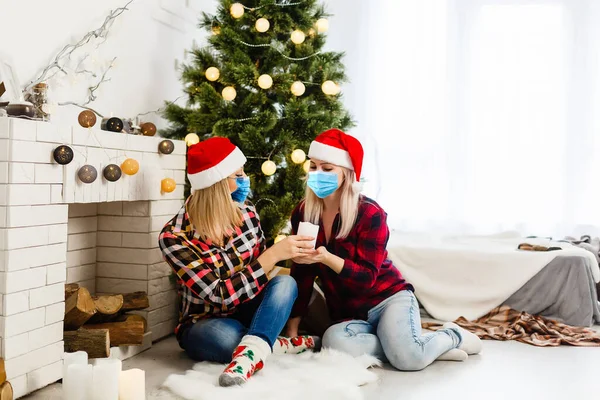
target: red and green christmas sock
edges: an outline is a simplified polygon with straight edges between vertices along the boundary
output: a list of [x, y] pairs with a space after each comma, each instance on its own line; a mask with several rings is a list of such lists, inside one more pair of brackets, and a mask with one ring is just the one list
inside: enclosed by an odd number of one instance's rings
[[298, 354], [304, 352], [308, 350], [313, 350], [319, 347], [320, 341], [320, 337], [304, 335], [291, 338], [285, 337], [278, 337], [274, 344], [273, 349], [273, 354]]
[[219, 378], [219, 385], [225, 387], [244, 384], [252, 375], [264, 367], [264, 363], [267, 357], [272, 352], [269, 344], [257, 336], [247, 335], [242, 338], [242, 340], [233, 353], [231, 363], [225, 369]]

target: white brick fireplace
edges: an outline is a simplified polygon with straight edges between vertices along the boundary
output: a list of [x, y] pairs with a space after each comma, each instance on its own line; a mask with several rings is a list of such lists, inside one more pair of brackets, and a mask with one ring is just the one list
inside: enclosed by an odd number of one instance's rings
[[[168, 266], [163, 262], [157, 243], [158, 233], [165, 223], [181, 207], [185, 174], [185, 143], [174, 140], [175, 150], [171, 155], [160, 154], [157, 149], [161, 138], [139, 136], [0, 117], [0, 325], [1, 357], [5, 359], [7, 374], [18, 397], [61, 379], [63, 346], [64, 284], [76, 282], [96, 293], [146, 291], [150, 300], [150, 308], [140, 313], [148, 320], [147, 344], [171, 333], [176, 321], [176, 295]], [[134, 176], [123, 175], [117, 182], [108, 182], [102, 176], [103, 167], [112, 163], [120, 165], [125, 158], [133, 158], [139, 161], [140, 171]], [[74, 160], [65, 167], [53, 162], [52, 151], [60, 144], [68, 145], [75, 150]], [[99, 176], [92, 184], [84, 184], [77, 179], [77, 171], [84, 164], [94, 165]], [[173, 193], [161, 193], [162, 178], [174, 178], [178, 186]]]

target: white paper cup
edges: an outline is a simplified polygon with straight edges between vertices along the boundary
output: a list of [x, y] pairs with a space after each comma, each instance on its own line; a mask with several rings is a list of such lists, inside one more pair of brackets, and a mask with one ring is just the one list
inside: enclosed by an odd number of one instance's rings
[[316, 239], [319, 232], [319, 226], [308, 222], [300, 222], [298, 228], [297, 235], [301, 236], [305, 236], [312, 237], [315, 239], [310, 243], [312, 244], [312, 248], [314, 249], [316, 244]]

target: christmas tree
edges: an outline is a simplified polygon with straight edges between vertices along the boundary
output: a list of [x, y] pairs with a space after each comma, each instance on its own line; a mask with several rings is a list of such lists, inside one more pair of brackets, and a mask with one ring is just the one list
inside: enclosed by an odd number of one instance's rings
[[220, 0], [217, 12], [213, 15], [203, 13], [200, 26], [210, 33], [208, 47], [192, 50], [193, 61], [183, 66], [182, 78], [188, 103], [186, 108], [168, 103], [164, 116], [172, 123], [162, 136], [181, 139], [187, 138], [188, 145], [212, 136], [226, 136], [241, 149], [248, 158], [245, 170], [251, 180], [252, 194], [251, 200], [256, 206], [265, 234], [269, 239], [274, 238], [284, 229], [294, 207], [304, 196], [304, 176], [308, 168], [305, 153], [316, 135], [329, 128], [345, 129], [353, 125], [352, 119], [341, 103], [340, 85], [346, 78], [342, 61], [343, 53], [323, 51], [329, 23], [324, 7], [315, 0], [246, 0], [242, 3], [225, 0]]

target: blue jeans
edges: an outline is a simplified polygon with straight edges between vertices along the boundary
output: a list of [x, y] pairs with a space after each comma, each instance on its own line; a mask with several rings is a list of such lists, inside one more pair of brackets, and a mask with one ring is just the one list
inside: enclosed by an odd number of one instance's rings
[[191, 326], [181, 335], [180, 344], [191, 358], [198, 361], [209, 361], [221, 363], [227, 363], [231, 361], [233, 352], [245, 335], [251, 335], [259, 337], [266, 341], [272, 348], [275, 341], [288, 320], [292, 307], [297, 296], [297, 286], [295, 280], [289, 276], [275, 276], [255, 298], [240, 305], [236, 313], [226, 318], [214, 318], [201, 320]]
[[372, 355], [385, 362], [387, 361], [399, 370], [410, 371], [421, 370], [430, 364], [441, 355], [450, 350], [458, 347], [462, 341], [460, 331], [453, 329], [442, 329], [432, 333], [422, 334], [419, 307], [415, 295], [410, 291], [401, 291], [380, 303], [369, 311], [367, 321], [357, 320], [347, 321], [333, 325], [325, 332], [323, 339], [323, 347], [328, 347], [348, 353], [356, 357], [365, 354]]

